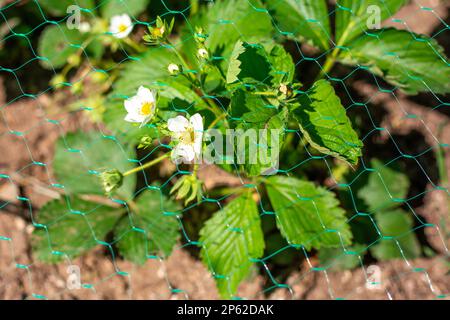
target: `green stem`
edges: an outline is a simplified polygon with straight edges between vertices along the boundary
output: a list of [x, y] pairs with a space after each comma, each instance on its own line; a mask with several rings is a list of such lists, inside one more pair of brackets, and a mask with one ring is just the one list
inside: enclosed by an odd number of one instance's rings
[[199, 6], [199, 0], [190, 0], [190, 7], [191, 5], [190, 11], [190, 15], [193, 16], [198, 12]]
[[226, 84], [227, 82], [226, 75], [224, 73], [218, 65], [215, 65], [215, 67], [219, 73], [222, 79]]
[[197, 164], [194, 164], [194, 166], [192, 174], [195, 178], [196, 176], [199, 168], [199, 164], [195, 163]]
[[[167, 46], [171, 48], [172, 50], [176, 55], [186, 70], [190, 70], [190, 68], [187, 62], [184, 58], [171, 42], [167, 39]], [[214, 106], [211, 105], [207, 98], [204, 99], [206, 103], [211, 109], [210, 109], [214, 114], [219, 115], [221, 114], [221, 110], [217, 107], [215, 103], [214, 102]], [[198, 85], [201, 91], [204, 96], [208, 96], [207, 95], [204, 91], [201, 85]], [[188, 76], [188, 80], [189, 80], [193, 83], [194, 87], [196, 84], [194, 79], [190, 79], [190, 76]]]
[[339, 54], [340, 50], [337, 46], [328, 57], [327, 55], [327, 58], [321, 71], [316, 79], [316, 81], [321, 78], [323, 78], [324, 75], [331, 71], [331, 70], [336, 62], [337, 55]]
[[339, 40], [331, 54], [327, 56], [324, 66], [319, 74], [316, 79], [316, 81], [321, 78], [332, 69], [336, 61], [336, 59], [340, 51], [340, 49], [345, 43], [349, 34], [350, 30], [354, 27], [355, 23], [355, 21], [351, 21], [348, 25], [344, 32], [341, 36]]
[[215, 193], [222, 195], [232, 194], [239, 195], [245, 192], [248, 192], [249, 188], [243, 187], [225, 187], [223, 188], [218, 188], [213, 190], [214, 194], [217, 194]]
[[165, 154], [159, 157], [140, 166], [129, 170], [124, 173], [123, 176], [127, 176], [131, 174], [135, 173], [150, 167], [160, 162], [169, 156], [170, 156], [170, 153], [165, 153]]
[[77, 52], [78, 55], [82, 55], [81, 54], [87, 47], [95, 38], [95, 37], [91, 35], [91, 36], [86, 39], [81, 45], [80, 49]]
[[66, 64], [60, 74], [65, 78], [63, 79], [65, 79], [68, 73], [72, 68], [73, 66], [69, 64]]
[[[436, 152], [436, 156], [438, 168], [438, 172], [439, 174], [441, 185], [444, 187], [448, 187], [449, 178], [447, 172], [447, 170], [445, 162], [445, 151], [441, 145], [438, 145]], [[442, 138], [442, 132], [444, 128], [448, 123], [448, 121], [445, 121], [445, 122], [439, 125], [438, 130], [438, 135], [437, 135], [439, 139]]]
[[216, 117], [221, 117], [223, 114], [222, 110], [218, 107], [216, 103], [211, 100], [213, 99], [208, 98], [206, 93], [205, 93], [203, 89], [201, 89], [203, 96], [202, 98], [208, 106], [211, 112], [213, 112]]
[[227, 114], [223, 113], [220, 116], [216, 117], [216, 118], [208, 127], [208, 129], [210, 129], [214, 127], [218, 122], [226, 117], [226, 115]]
[[166, 45], [172, 49], [172, 50], [176, 55], [182, 64], [185, 69], [188, 70], [190, 69], [188, 64], [186, 60], [184, 58], [171, 42], [168, 39]]
[[125, 44], [132, 48], [139, 53], [141, 53], [145, 51], [145, 48], [136, 43], [129, 38], [128, 37], [123, 39]]
[[[212, 112], [218, 117], [222, 115], [222, 111], [216, 104], [216, 103], [211, 104], [210, 99], [205, 97], [207, 97], [208, 96], [203, 89], [202, 85], [198, 79], [196, 79], [199, 83], [198, 87], [200, 88], [201, 93], [204, 97], [203, 98], [209, 109]], [[176, 55], [182, 64], [185, 69], [188, 70], [190, 69], [188, 63], [180, 53], [175, 47], [168, 39], [166, 45], [172, 49], [172, 50]], [[195, 79], [191, 79], [190, 79], [193, 85], [196, 86]], [[188, 79], [190, 78], [190, 74], [189, 73]]]
[[270, 92], [264, 92], [258, 91], [256, 92], [252, 92], [252, 94], [257, 95], [265, 96], [269, 96], [276, 97], [277, 95], [276, 93], [272, 92], [268, 91]]
[[[80, 57], [82, 53], [85, 49], [94, 39], [94, 38], [95, 37], [91, 36], [85, 40], [81, 45], [80, 47], [76, 52], [76, 56]], [[70, 64], [66, 64], [62, 71], [61, 70], [61, 75], [65, 78], [70, 70], [75, 66]]]

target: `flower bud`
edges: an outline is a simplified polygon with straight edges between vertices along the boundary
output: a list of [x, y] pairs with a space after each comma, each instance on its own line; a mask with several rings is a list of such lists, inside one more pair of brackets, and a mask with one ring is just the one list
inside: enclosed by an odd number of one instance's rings
[[78, 28], [81, 33], [86, 33], [91, 31], [91, 24], [90, 26], [89, 22], [83, 21], [85, 22], [81, 22]]
[[70, 55], [67, 59], [68, 64], [75, 67], [79, 65], [81, 61], [81, 59], [79, 55], [77, 54], [74, 54]]
[[206, 59], [210, 56], [209, 55], [208, 51], [204, 48], [199, 48], [197, 52], [198, 57], [203, 58], [201, 59]]
[[201, 44], [205, 42], [208, 36], [208, 35], [204, 33], [202, 28], [200, 27], [196, 27], [196, 31], [194, 35], [194, 38], [197, 43], [201, 43]]
[[120, 187], [122, 185], [123, 181], [123, 177], [122, 173], [118, 170], [114, 169], [112, 170], [105, 171], [100, 174], [100, 178], [104, 189], [107, 194], [109, 194]]
[[139, 142], [138, 149], [144, 149], [148, 147], [152, 144], [152, 138], [150, 136], [146, 135], [142, 137], [141, 138]]
[[52, 86], [56, 89], [60, 88], [65, 85], [64, 84], [64, 83], [66, 80], [64, 76], [60, 74], [57, 74], [51, 79], [50, 84]]
[[163, 26], [159, 27], [154, 27], [150, 29], [151, 35], [155, 38], [162, 38], [164, 35], [165, 31], [165, 27]]
[[170, 65], [169, 63], [167, 70], [168, 68], [168, 70], [171, 75], [175, 75], [179, 73], [180, 71], [181, 73], [181, 67], [179, 65], [172, 63]]
[[156, 20], [156, 25], [154, 26], [149, 26], [148, 29], [149, 33], [145, 35], [144, 36], [143, 38], [145, 42], [146, 42], [150, 45], [157, 45], [159, 44], [169, 37], [172, 30], [173, 29], [174, 19], [172, 19], [170, 23], [162, 19], [158, 16]]
[[280, 94], [281, 95], [286, 98], [288, 98], [292, 97], [293, 91], [291, 87], [289, 85], [285, 84], [281, 84], [278, 89]]
[[102, 72], [98, 71], [94, 73], [93, 73], [91, 77], [92, 81], [97, 84], [99, 84], [105, 82], [108, 78], [108, 74], [106, 72]]
[[191, 202], [195, 199], [201, 199], [201, 181], [197, 180], [197, 178], [193, 175], [185, 175], [180, 178], [171, 189], [170, 194], [176, 193], [176, 200], [185, 199], [184, 206]]

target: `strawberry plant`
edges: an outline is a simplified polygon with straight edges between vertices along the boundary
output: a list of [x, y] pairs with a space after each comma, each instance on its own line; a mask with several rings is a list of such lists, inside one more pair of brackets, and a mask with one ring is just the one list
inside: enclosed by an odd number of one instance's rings
[[[153, 5], [147, 1], [110, 1], [99, 8], [91, 1], [80, 1], [79, 5], [92, 10], [80, 20], [86, 24], [83, 31], [51, 24], [42, 34], [38, 52], [42, 65], [57, 72], [51, 83], [57, 88], [67, 86], [75, 92], [82, 92], [84, 79], [91, 76], [98, 90], [77, 102], [102, 129], [103, 136], [82, 132], [70, 133], [58, 141], [53, 166], [57, 182], [54, 187], [62, 189], [64, 196], [45, 205], [34, 222], [34, 252], [42, 260], [52, 262], [80, 255], [101, 243], [111, 252], [140, 265], [155, 257], [168, 257], [175, 246], [182, 244], [199, 246], [201, 259], [214, 277], [222, 297], [231, 298], [255, 265], [264, 266], [278, 251], [268, 252], [262, 220], [272, 219], [272, 228], [287, 247], [317, 253], [324, 266], [336, 268], [355, 268], [367, 252], [379, 260], [403, 257], [412, 258], [421, 255], [421, 248], [413, 229], [413, 217], [404, 208], [410, 183], [406, 174], [381, 160], [363, 161], [364, 139], [351, 116], [351, 108], [341, 103], [343, 79], [333, 77], [334, 66], [341, 63], [349, 73], [361, 70], [385, 81], [391, 91], [398, 90], [411, 95], [430, 90], [437, 94], [450, 93], [450, 69], [443, 50], [434, 39], [395, 28], [368, 29], [368, 5], [378, 5], [382, 21], [395, 14], [407, 0], [367, 1], [338, 0], [334, 9], [335, 21], [333, 29], [326, 0], [226, 0], [218, 0], [208, 5], [191, 6], [191, 17], [164, 15], [142, 22], [135, 17]], [[297, 66], [290, 46], [293, 42], [311, 45], [319, 53], [315, 58], [304, 56], [321, 66], [318, 74], [308, 74], [311, 84], [304, 85], [299, 80], [303, 70]], [[242, 180], [241, 187], [208, 189], [198, 173], [207, 165], [213, 165]], [[335, 175], [335, 187], [328, 188], [310, 179], [297, 163], [319, 160]], [[196, 238], [190, 238], [183, 230], [183, 220], [192, 208], [210, 209], [216, 203], [217, 210], [210, 211]], [[53, 15], [65, 15], [63, 1], [45, 1], [44, 10]], [[173, 164], [176, 168], [168, 179], [161, 179], [155, 167]], [[87, 71], [73, 82], [67, 80], [69, 71], [78, 67]], [[368, 176], [367, 183], [359, 187], [351, 183], [362, 175]], [[136, 35], [135, 28], [147, 29], [144, 35]], [[345, 257], [337, 266], [333, 263], [340, 254]], [[235, 147], [230, 153], [226, 147], [231, 144]]]

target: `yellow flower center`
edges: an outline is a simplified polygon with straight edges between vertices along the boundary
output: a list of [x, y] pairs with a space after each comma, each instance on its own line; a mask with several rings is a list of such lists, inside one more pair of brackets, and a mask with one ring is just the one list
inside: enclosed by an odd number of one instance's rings
[[146, 102], [142, 104], [140, 112], [143, 115], [147, 116], [151, 114], [152, 113], [153, 103], [151, 102]]
[[163, 35], [164, 31], [164, 27], [160, 27], [162, 28], [156, 28], [152, 29], [152, 35], [155, 37], [161, 37]]
[[120, 24], [118, 28], [119, 32], [120, 33], [125, 32], [128, 28], [126, 25], [122, 24]]
[[179, 139], [181, 143], [186, 144], [193, 144], [195, 140], [195, 133], [193, 128], [192, 127], [188, 127], [187, 130], [181, 133]]

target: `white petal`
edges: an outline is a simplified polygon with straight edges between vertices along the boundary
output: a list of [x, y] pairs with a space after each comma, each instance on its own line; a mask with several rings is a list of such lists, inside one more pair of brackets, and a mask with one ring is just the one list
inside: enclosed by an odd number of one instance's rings
[[203, 130], [203, 120], [202, 116], [198, 113], [197, 113], [190, 117], [190, 121], [189, 121], [192, 126], [196, 132], [202, 132]]
[[124, 38], [128, 36], [131, 32], [133, 28], [132, 26], [129, 26], [125, 31], [116, 33], [114, 34], [116, 38]]
[[116, 15], [112, 17], [110, 21], [110, 23], [113, 27], [113, 25], [117, 27], [121, 22], [122, 20], [122, 16], [118, 15]]
[[141, 121], [141, 125], [138, 127], [140, 128], [144, 126], [151, 120], [151, 116], [147, 116]]
[[143, 86], [140, 86], [138, 90], [137, 95], [138, 96], [144, 101], [149, 102], [154, 102], [155, 100], [153, 92], [149, 89]]
[[138, 113], [140, 109], [142, 103], [140, 98], [138, 96], [134, 96], [124, 101], [124, 106], [127, 112], [130, 113]]
[[177, 117], [168, 119], [168, 129], [173, 132], [184, 132], [188, 126], [189, 125], [189, 121], [183, 116], [178, 115]]
[[196, 157], [199, 158], [202, 152], [202, 144], [200, 140], [200, 143], [194, 143], [192, 147]]
[[173, 160], [177, 163], [183, 162], [186, 163], [191, 162], [195, 157], [195, 153], [193, 147], [189, 145], [182, 144], [178, 144], [173, 150], [171, 155]]
[[123, 14], [119, 17], [121, 18], [121, 22], [126, 25], [128, 26], [132, 24], [130, 16], [126, 14]]
[[197, 157], [201, 155], [202, 148], [203, 142], [203, 132], [195, 132], [194, 135], [194, 139], [193, 148], [195, 153]]
[[146, 118], [147, 117], [138, 114], [132, 113], [128, 113], [124, 119], [125, 121], [130, 122], [135, 122], [139, 123], [143, 122]]
[[114, 24], [111, 24], [108, 31], [113, 35], [115, 36], [119, 31], [118, 29], [118, 25]]

